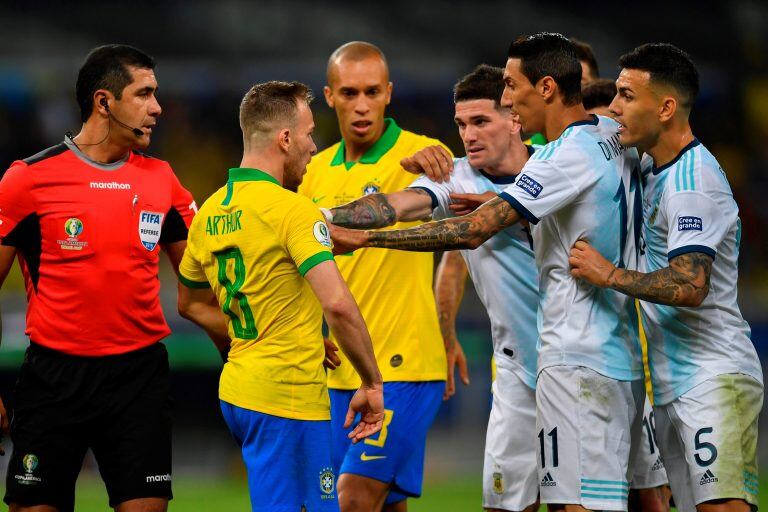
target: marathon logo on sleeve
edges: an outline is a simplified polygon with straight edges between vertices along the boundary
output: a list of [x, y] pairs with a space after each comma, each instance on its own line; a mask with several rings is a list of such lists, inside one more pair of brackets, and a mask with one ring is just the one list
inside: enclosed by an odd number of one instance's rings
[[701, 218], [693, 216], [679, 216], [678, 219], [678, 231], [686, 231], [690, 230], [695, 231], [702, 231], [703, 224]]
[[524, 190], [534, 198], [537, 198], [543, 189], [543, 186], [533, 179], [526, 174], [522, 174], [516, 181], [516, 185]]
[[155, 212], [145, 211], [140, 211], [139, 224], [139, 233], [142, 244], [146, 250], [151, 251], [156, 247], [160, 240], [162, 225], [164, 214]]

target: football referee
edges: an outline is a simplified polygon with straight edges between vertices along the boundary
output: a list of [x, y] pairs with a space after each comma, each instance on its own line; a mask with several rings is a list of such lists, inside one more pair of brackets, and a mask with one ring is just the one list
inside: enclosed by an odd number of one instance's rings
[[182, 187], [168, 163], [137, 152], [147, 148], [161, 110], [156, 97], [155, 61], [142, 51], [124, 45], [107, 45], [92, 50], [79, 70], [75, 93], [84, 125], [77, 136], [68, 135], [62, 142], [31, 157], [14, 162], [0, 180], [0, 281], [5, 278], [16, 255], [25, 279], [28, 305], [25, 331], [31, 340], [18, 379], [10, 435], [14, 445], [8, 468], [5, 498], [11, 511], [62, 512], [74, 509], [75, 482], [88, 448], [93, 451], [108, 492], [110, 506], [119, 512], [165, 512], [171, 494], [171, 419], [166, 348], [159, 341], [170, 333], [160, 306], [158, 271], [160, 249], [164, 249], [176, 270], [186, 245], [187, 229], [197, 208], [190, 193]]

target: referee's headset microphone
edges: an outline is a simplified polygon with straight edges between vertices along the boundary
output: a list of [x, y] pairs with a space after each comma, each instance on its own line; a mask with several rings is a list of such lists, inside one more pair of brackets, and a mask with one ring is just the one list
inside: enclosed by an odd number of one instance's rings
[[100, 104], [104, 107], [109, 117], [113, 120], [119, 125], [126, 129], [131, 131], [135, 137], [140, 137], [144, 135], [144, 133], [141, 129], [133, 127], [121, 121], [112, 114], [106, 98], [102, 97], [100, 100]]

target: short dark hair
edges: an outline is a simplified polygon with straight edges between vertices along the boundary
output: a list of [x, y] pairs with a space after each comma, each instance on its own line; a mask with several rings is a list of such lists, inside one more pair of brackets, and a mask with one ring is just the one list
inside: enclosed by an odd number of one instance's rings
[[599, 79], [585, 85], [582, 91], [582, 101], [586, 110], [590, 110], [594, 108], [602, 107], [606, 107], [610, 105], [617, 93], [617, 89], [614, 81], [609, 79]]
[[503, 69], [485, 64], [481, 64], [471, 72], [460, 79], [454, 86], [454, 103], [465, 101], [481, 99], [489, 99], [495, 102], [495, 107], [499, 107], [502, 93], [504, 88], [503, 75]]
[[651, 81], [673, 87], [681, 96], [681, 102], [684, 107], [690, 110], [698, 94], [699, 88], [699, 74], [690, 56], [678, 47], [667, 43], [649, 43], [638, 47], [620, 58], [619, 63], [622, 68], [633, 69], [649, 72]]
[[591, 46], [590, 44], [572, 37], [570, 40], [573, 43], [577, 53], [578, 60], [580, 61], [586, 62], [591, 74], [597, 79], [600, 77], [598, 64]]
[[245, 94], [240, 105], [239, 116], [240, 125], [246, 142], [253, 134], [260, 132], [265, 135], [275, 129], [275, 122], [285, 122], [292, 125], [296, 119], [299, 101], [304, 101], [308, 104], [312, 101], [313, 97], [311, 90], [307, 85], [299, 82], [270, 81], [256, 84]]
[[562, 94], [564, 104], [570, 106], [581, 102], [581, 69], [576, 50], [572, 42], [561, 34], [543, 32], [528, 36], [522, 36], [509, 45], [508, 58], [521, 58], [521, 71], [533, 85], [543, 77], [551, 76], [557, 84]]
[[111, 44], [94, 48], [88, 55], [80, 68], [76, 84], [76, 99], [80, 110], [82, 122], [86, 122], [93, 112], [93, 94], [101, 88], [110, 91], [117, 99], [121, 99], [123, 89], [133, 81], [128, 66], [146, 69], [155, 69], [155, 62], [152, 57], [138, 49], [131, 46], [118, 44]]

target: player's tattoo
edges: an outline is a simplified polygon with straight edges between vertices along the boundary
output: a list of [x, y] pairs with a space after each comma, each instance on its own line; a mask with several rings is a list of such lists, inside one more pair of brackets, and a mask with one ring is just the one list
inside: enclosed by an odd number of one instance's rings
[[612, 288], [645, 301], [674, 306], [687, 306], [700, 304], [709, 292], [711, 270], [713, 261], [712, 257], [702, 253], [688, 253], [673, 258], [668, 267], [647, 274], [639, 272], [620, 269], [614, 269], [608, 277], [608, 281]]
[[[356, 200], [341, 206], [331, 209], [333, 216], [333, 223], [340, 226], [355, 229], [367, 229], [391, 226], [397, 221], [397, 211], [390, 203], [386, 194], [378, 193], [364, 196]], [[424, 189], [413, 188], [402, 192], [424, 195], [429, 195]]]
[[368, 246], [415, 251], [430, 252], [438, 250], [471, 249], [477, 248], [488, 239], [502, 229], [520, 220], [519, 214], [504, 200], [498, 197], [489, 201], [470, 214], [463, 216], [424, 224], [410, 229], [390, 231], [375, 231], [369, 233]]

